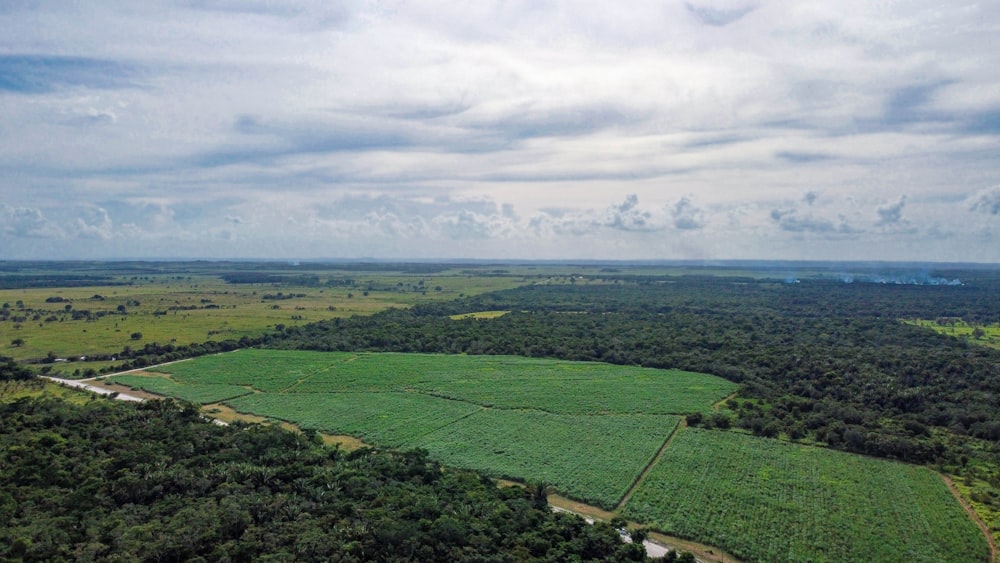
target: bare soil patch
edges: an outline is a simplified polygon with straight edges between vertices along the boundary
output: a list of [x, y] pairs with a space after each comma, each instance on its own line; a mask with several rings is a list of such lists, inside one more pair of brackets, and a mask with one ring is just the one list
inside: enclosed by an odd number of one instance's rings
[[[214, 403], [202, 407], [202, 412], [211, 417], [224, 422], [229, 423], [237, 421], [260, 424], [276, 424], [283, 428], [297, 433], [301, 432], [301, 428], [296, 425], [282, 421], [277, 421], [256, 415], [240, 412], [227, 405], [220, 403]], [[370, 446], [361, 440], [351, 436], [320, 433], [324, 443], [328, 445], [339, 445], [343, 450], [351, 451]]]

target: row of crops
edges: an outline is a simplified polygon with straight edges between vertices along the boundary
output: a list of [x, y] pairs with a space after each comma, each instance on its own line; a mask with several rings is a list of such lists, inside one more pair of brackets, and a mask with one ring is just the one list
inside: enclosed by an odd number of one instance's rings
[[989, 557], [984, 537], [950, 493], [939, 475], [927, 468], [729, 432], [686, 428], [678, 434], [623, 511], [626, 516], [675, 534], [720, 547], [749, 560], [814, 561], [985, 561]]
[[661, 370], [587, 362], [558, 361], [507, 356], [471, 356], [455, 355], [279, 351], [250, 349], [173, 364], [157, 371], [170, 374], [174, 381], [185, 384], [246, 386], [265, 393], [276, 392], [301, 394], [351, 392], [415, 391], [497, 408], [532, 409], [571, 414], [623, 413], [672, 414], [709, 411], [712, 404], [735, 391], [736, 385], [719, 377], [677, 370]]
[[735, 433], [678, 427], [681, 413], [711, 411], [711, 405], [735, 391], [733, 384], [712, 376], [685, 372], [511, 357], [330, 353], [247, 350], [165, 366], [171, 377], [118, 376], [118, 382], [204, 403], [223, 401], [237, 410], [296, 423], [302, 427], [356, 436], [379, 446], [424, 449], [446, 464], [478, 470], [494, 476], [549, 483], [571, 497], [608, 509], [613, 508], [652, 461], [668, 436], [677, 434], [622, 511], [625, 516], [671, 534], [720, 547], [748, 560], [837, 561], [841, 560], [978, 561], [988, 558], [985, 540], [936, 473], [928, 469]]

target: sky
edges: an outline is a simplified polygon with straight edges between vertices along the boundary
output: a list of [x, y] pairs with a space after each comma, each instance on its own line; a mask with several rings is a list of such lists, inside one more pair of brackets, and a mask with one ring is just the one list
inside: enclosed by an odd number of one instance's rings
[[172, 2], [3, 0], [0, 4], [0, 259], [111, 259], [118, 258], [700, 260], [752, 259], [1000, 262], [1000, 1], [704, 0], [646, 2], [464, 1], [189, 0]]

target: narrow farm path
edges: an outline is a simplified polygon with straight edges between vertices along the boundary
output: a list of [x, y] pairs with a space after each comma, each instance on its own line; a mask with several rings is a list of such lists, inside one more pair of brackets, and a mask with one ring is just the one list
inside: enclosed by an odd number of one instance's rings
[[990, 559], [991, 563], [996, 563], [998, 555], [998, 547], [989, 528], [962, 495], [955, 485], [952, 479], [946, 475], [939, 474], [953, 495], [972, 519], [982, 531], [988, 543], [990, 551]]
[[331, 371], [335, 367], [331, 365], [313, 371], [304, 375], [296, 380], [294, 383], [283, 389], [278, 390], [277, 393], [289, 393], [293, 389], [319, 374]]
[[713, 404], [711, 407], [713, 411], [717, 411], [727, 402], [732, 399], [736, 397], [738, 393], [734, 392]]
[[630, 499], [639, 486], [645, 479], [654, 466], [658, 463], [676, 435], [680, 430], [687, 427], [686, 420], [682, 417], [678, 423], [653, 457], [636, 479], [619, 502], [617, 504], [614, 509], [615, 512], [620, 511]]

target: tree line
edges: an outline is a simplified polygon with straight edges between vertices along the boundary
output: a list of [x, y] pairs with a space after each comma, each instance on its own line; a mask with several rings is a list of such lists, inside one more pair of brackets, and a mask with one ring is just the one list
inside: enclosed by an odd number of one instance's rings
[[[900, 318], [960, 317], [995, 323], [1000, 317], [1000, 303], [995, 298], [997, 287], [848, 284], [821, 281], [789, 284], [743, 279], [692, 277], [650, 282], [582, 285], [535, 285], [447, 302], [386, 311], [372, 316], [330, 320], [284, 330], [263, 340], [266, 345], [299, 349], [520, 355], [691, 370], [717, 375], [742, 384], [738, 399], [733, 402], [732, 423], [762, 435], [814, 440], [844, 450], [921, 463], [957, 463], [970, 447], [966, 438], [983, 440], [994, 452], [1000, 440], [1000, 352], [899, 322]], [[453, 320], [449, 316], [480, 310], [511, 310], [498, 318]]]
[[196, 406], [167, 399], [134, 405], [95, 399], [81, 406], [49, 397], [0, 401], [0, 467], [5, 485], [0, 489], [0, 558], [5, 560], [238, 561], [263, 560], [332, 561], [646, 561], [643, 547], [622, 542], [617, 530], [605, 522], [591, 526], [575, 516], [553, 513], [531, 488], [498, 488], [492, 481], [471, 472], [442, 467], [421, 451], [393, 452], [364, 449], [349, 453], [325, 446], [313, 431], [299, 435], [274, 427], [251, 425], [216, 426], [202, 419]]

